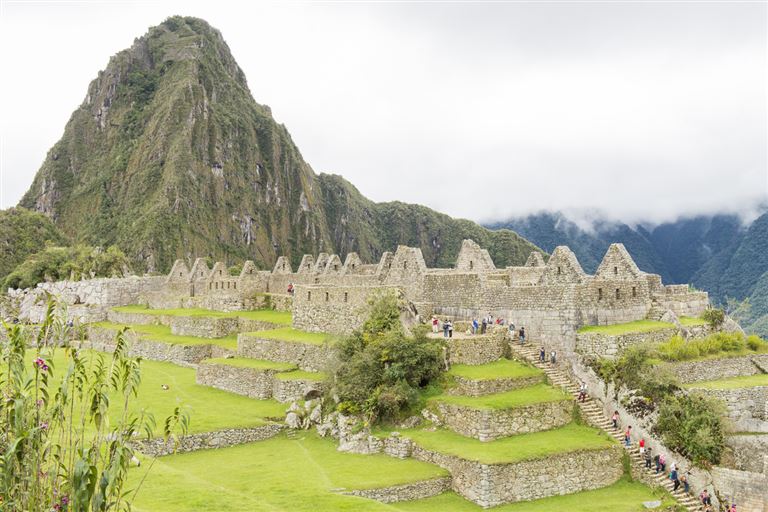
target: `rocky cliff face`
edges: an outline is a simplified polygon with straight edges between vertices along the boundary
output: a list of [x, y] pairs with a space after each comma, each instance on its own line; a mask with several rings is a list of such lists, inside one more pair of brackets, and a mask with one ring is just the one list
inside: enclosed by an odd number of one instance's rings
[[254, 102], [243, 74], [219, 32], [200, 19], [174, 17], [151, 29], [128, 49], [112, 57], [108, 65], [89, 86], [84, 102], [73, 114], [60, 141], [51, 150], [20, 205], [46, 214], [73, 240], [94, 245], [116, 244], [150, 270], [167, 270], [174, 259], [206, 255], [227, 261], [250, 259], [269, 267], [280, 254], [288, 254], [295, 265], [303, 253], [360, 251], [364, 259], [373, 260], [402, 242], [421, 245], [430, 264], [447, 263], [458, 251], [462, 235], [490, 243], [499, 239], [495, 253], [501, 264], [522, 263], [534, 246], [511, 233], [493, 234], [473, 223], [454, 220], [422, 207], [396, 204], [377, 205], [367, 200], [342, 178], [317, 176], [301, 156], [285, 127], [275, 122], [268, 107]]

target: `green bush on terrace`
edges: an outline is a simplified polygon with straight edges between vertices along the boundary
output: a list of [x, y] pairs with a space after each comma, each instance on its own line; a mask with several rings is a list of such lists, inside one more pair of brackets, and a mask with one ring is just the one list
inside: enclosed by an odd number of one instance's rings
[[655, 356], [664, 361], [683, 361], [725, 355], [739, 355], [751, 352], [768, 352], [768, 343], [755, 335], [746, 336], [740, 332], [726, 333], [721, 331], [700, 339], [686, 340], [680, 336], [674, 336], [668, 341], [657, 345], [654, 350]]

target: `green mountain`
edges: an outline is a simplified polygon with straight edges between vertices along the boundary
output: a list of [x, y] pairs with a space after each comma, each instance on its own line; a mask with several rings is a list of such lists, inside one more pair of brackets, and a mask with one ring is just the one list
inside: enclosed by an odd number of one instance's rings
[[296, 265], [304, 253], [357, 251], [371, 262], [400, 243], [420, 245], [429, 265], [449, 266], [458, 252], [462, 237], [471, 237], [489, 249], [498, 265], [521, 264], [536, 247], [510, 231], [492, 232], [470, 221], [456, 220], [420, 206], [397, 203], [375, 204], [363, 197], [352, 185], [337, 176], [316, 175], [304, 160], [285, 127], [275, 122], [268, 107], [254, 102], [244, 75], [219, 32], [200, 19], [172, 17], [136, 40], [130, 48], [113, 56], [105, 69], [91, 82], [83, 104], [72, 114], [61, 139], [53, 146], [20, 205], [46, 214], [74, 242], [95, 246], [116, 245], [147, 270], [167, 271], [174, 259], [206, 256], [231, 262], [249, 259], [269, 268], [280, 254], [288, 254]]
[[12, 208], [0, 211], [0, 281], [30, 255], [45, 249], [46, 244], [57, 245], [66, 245], [68, 241], [58, 228], [44, 215], [21, 208]]

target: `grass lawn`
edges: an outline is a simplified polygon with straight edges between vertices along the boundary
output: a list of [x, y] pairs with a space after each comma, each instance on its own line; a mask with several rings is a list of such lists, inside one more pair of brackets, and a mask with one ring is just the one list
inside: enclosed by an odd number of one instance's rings
[[[165, 418], [170, 415], [176, 406], [187, 406], [190, 416], [190, 433], [213, 431], [228, 428], [251, 427], [266, 424], [265, 418], [284, 418], [286, 405], [273, 400], [256, 400], [195, 383], [195, 369], [180, 367], [174, 364], [143, 360], [141, 364], [141, 373], [142, 379], [137, 399], [133, 400], [133, 411], [145, 409], [154, 415], [157, 426], [156, 432], [161, 434]], [[63, 376], [70, 363], [63, 350], [57, 350], [54, 359], [54, 376]], [[119, 415], [122, 401], [118, 396], [112, 396], [110, 414]], [[81, 351], [88, 355], [88, 362], [93, 363], [98, 353], [93, 351]], [[166, 385], [170, 388], [164, 391], [161, 385]], [[109, 362], [109, 356], [105, 354], [105, 360]]]
[[[493, 507], [493, 512], [550, 512], [554, 511], [581, 512], [635, 512], [646, 511], [642, 503], [646, 501], [662, 500], [662, 507], [671, 506], [675, 503], [673, 499], [640, 483], [623, 480], [605, 488], [566, 495]], [[440, 511], [463, 512], [479, 512], [485, 509], [452, 492], [447, 492], [435, 497], [396, 504], [396, 509], [405, 512], [429, 512]]]
[[690, 383], [685, 385], [685, 387], [690, 388], [719, 389], [733, 389], [760, 386], [768, 386], [768, 374], [756, 374], [758, 375], [746, 376], [742, 376], [725, 379], [710, 381]]
[[510, 463], [543, 458], [552, 454], [582, 450], [606, 448], [616, 444], [614, 440], [600, 430], [572, 423], [563, 427], [547, 431], [524, 434], [508, 437], [489, 442], [485, 442], [462, 436], [452, 431], [441, 429], [430, 431], [415, 429], [400, 430], [401, 435], [411, 439], [424, 448], [442, 453], [454, 455], [461, 458], [490, 464], [499, 463]]
[[213, 358], [202, 361], [202, 363], [207, 363], [225, 365], [242, 368], [248, 368], [260, 370], [273, 370], [277, 372], [291, 372], [292, 370], [296, 370], [297, 366], [290, 363], [284, 363], [246, 358]]
[[333, 337], [325, 333], [315, 333], [298, 330], [291, 327], [283, 327], [276, 329], [244, 333], [250, 336], [263, 339], [304, 343], [321, 345], [328, 341], [332, 341]]
[[[236, 335], [232, 335], [220, 338], [207, 338], [191, 336], [182, 336], [172, 334], [169, 326], [161, 325], [128, 325], [129, 328], [139, 334], [142, 339], [172, 344], [185, 345], [217, 345], [232, 350], [237, 350], [237, 339]], [[120, 329], [126, 325], [107, 322], [100, 322], [92, 325], [100, 327], [112, 329]]]
[[525, 378], [537, 376], [544, 376], [543, 371], [535, 367], [511, 360], [505, 359], [501, 359], [491, 363], [480, 365], [465, 365], [461, 364], [453, 365], [447, 374], [457, 376], [473, 380], [483, 380], [506, 379]]
[[311, 372], [300, 370], [293, 370], [295, 371], [282, 372], [275, 375], [276, 378], [282, 380], [302, 380], [317, 381], [317, 382], [325, 380], [327, 377], [327, 373], [317, 372]]
[[609, 325], [589, 326], [584, 326], [578, 330], [578, 334], [591, 333], [613, 336], [625, 334], [649, 332], [670, 328], [674, 328], [674, 324], [665, 322], [650, 320], [639, 320], [626, 323]]
[[683, 316], [678, 318], [679, 322], [684, 326], [689, 327], [701, 326], [708, 325], [706, 321], [700, 318], [696, 317], [687, 317]]
[[532, 386], [499, 393], [475, 397], [450, 395], [440, 395], [429, 400], [437, 401], [470, 407], [476, 409], [510, 409], [524, 407], [536, 403], [574, 400], [571, 396], [561, 389], [545, 384], [539, 384]]
[[277, 324], [291, 325], [291, 313], [287, 312], [271, 310], [238, 311], [230, 312], [226, 312], [196, 308], [158, 309], [151, 309], [141, 305], [130, 305], [126, 306], [114, 307], [113, 310], [119, 312], [153, 315], [182, 316], [197, 316], [202, 317], [225, 318], [237, 317], [252, 320], [256, 320], [269, 322]]
[[[216, 450], [207, 450], [156, 459], [134, 503], [133, 510], [139, 512], [280, 511], [393, 511], [398, 509], [374, 501], [338, 494], [345, 489], [378, 488], [445, 476], [447, 472], [439, 467], [410, 459], [402, 460], [384, 455], [361, 455], [338, 452], [334, 441], [307, 432], [304, 437], [291, 440], [282, 435], [265, 441]], [[144, 474], [149, 464], [132, 470], [128, 488], [133, 487]]]

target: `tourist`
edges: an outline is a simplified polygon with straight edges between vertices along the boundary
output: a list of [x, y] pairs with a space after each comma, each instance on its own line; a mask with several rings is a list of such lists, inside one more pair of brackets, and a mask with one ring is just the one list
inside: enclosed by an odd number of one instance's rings
[[[557, 355], [556, 351], [552, 350], [550, 356], [550, 361], [553, 366], [556, 365], [556, 359]], [[521, 330], [523, 329], [521, 326]]]
[[673, 482], [674, 484], [673, 488], [673, 492], [677, 491], [680, 485], [680, 481], [678, 477], [678, 473], [677, 469], [675, 469], [674, 464], [669, 477]]
[[662, 453], [659, 457], [660, 472], [665, 473], [666, 469], [666, 460], [664, 455]]
[[657, 474], [660, 472], [661, 468], [661, 455], [657, 454], [658, 455], [655, 455], [653, 459], [655, 464], [655, 473]]
[[449, 320], [448, 323], [448, 337], [451, 338], [452, 338], [453, 330], [453, 325], [452, 321]]
[[439, 325], [439, 321], [436, 316], [433, 315], [432, 318], [432, 329], [433, 333], [437, 333], [439, 329], [438, 330]]
[[711, 498], [708, 493], [707, 489], [704, 489], [701, 493], [699, 497], [700, 501], [705, 507], [707, 506], [711, 506], [712, 502], [711, 503]]
[[539, 355], [539, 359], [541, 363], [544, 363], [546, 358], [546, 351], [543, 345], [540, 349]]
[[515, 336], [515, 327], [514, 323], [510, 321], [508, 327], [508, 332], [510, 340], [513, 340]]
[[448, 319], [445, 319], [443, 322], [442, 326], [443, 330], [444, 338], [448, 338], [449, 323]]
[[587, 387], [586, 383], [582, 380], [579, 390], [578, 401], [583, 402], [585, 401], [587, 394]]
[[487, 318], [483, 318], [482, 320], [481, 329], [481, 335], [483, 335], [486, 333], [487, 325], [488, 325]]
[[729, 512], [736, 512], [736, 505], [737, 504], [733, 503], [728, 511]]
[[619, 411], [615, 410], [612, 416], [612, 421], [614, 430], [617, 430], [619, 427]]
[[525, 329], [522, 325], [519, 331], [519, 338], [521, 346], [524, 345], [525, 339]]
[[690, 487], [688, 480], [687, 474], [681, 474], [680, 478], [681, 484], [682, 482], [684, 492], [689, 495]]
[[645, 442], [644, 438], [641, 438], [640, 442], [639, 440], [639, 452], [642, 456], [644, 454], [645, 450]]
[[294, 292], [294, 288], [293, 283], [289, 283], [287, 288], [287, 292], [289, 295], [293, 295]]
[[[653, 459], [651, 453], [652, 450], [648, 447], [644, 454], [644, 458], [645, 466], [646, 469], [651, 469], [651, 464]], [[656, 460], [659, 459], [657, 455]]]
[[625, 432], [625, 437], [624, 435], [625, 443], [626, 447], [630, 447], [631, 443], [631, 431], [632, 427], [630, 424]]
[[473, 334], [477, 334], [479, 327], [479, 323], [477, 319], [475, 317], [472, 321], [472, 332]]

